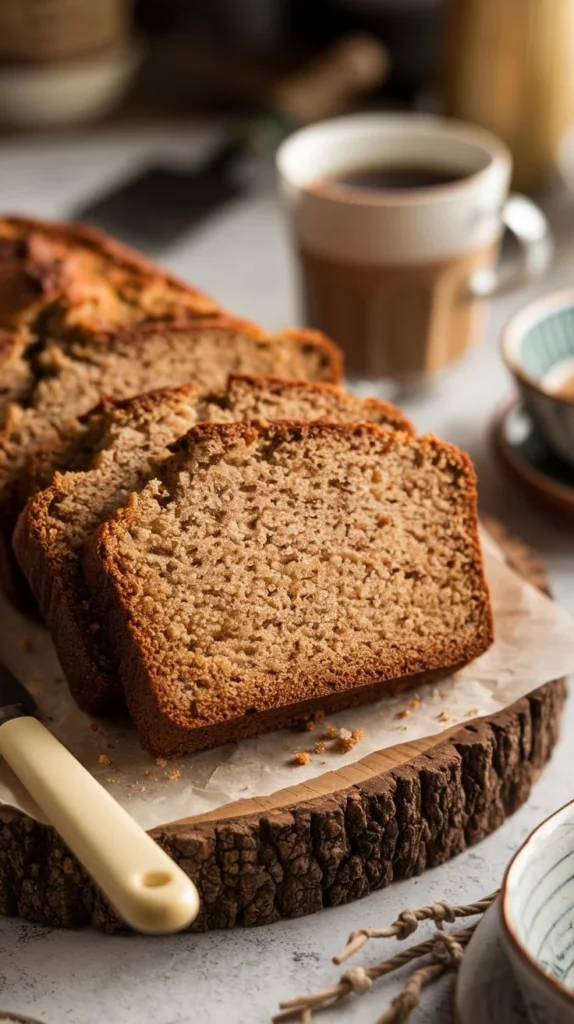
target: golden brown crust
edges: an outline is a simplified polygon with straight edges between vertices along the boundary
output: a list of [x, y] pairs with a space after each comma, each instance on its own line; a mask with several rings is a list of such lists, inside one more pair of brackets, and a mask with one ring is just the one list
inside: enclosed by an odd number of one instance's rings
[[361, 667], [352, 663], [335, 677], [316, 674], [311, 679], [297, 674], [282, 681], [281, 702], [277, 707], [277, 690], [261, 688], [257, 675], [246, 671], [230, 705], [225, 704], [226, 682], [221, 667], [201, 661], [200, 675], [221, 698], [198, 708], [193, 700], [185, 717], [168, 696], [170, 685], [168, 658], [160, 665], [145, 629], [132, 615], [129, 584], [115, 557], [115, 537], [138, 527], [139, 496], [132, 494], [127, 504], [101, 526], [86, 552], [85, 569], [92, 593], [99, 595], [106, 630], [120, 663], [127, 703], [142, 745], [154, 753], [170, 757], [286, 725], [314, 708], [337, 709], [396, 690], [396, 680], [426, 673], [457, 669], [485, 651], [493, 640], [492, 612], [483, 573], [477, 523], [475, 474], [467, 455], [429, 435], [416, 441], [405, 434], [393, 434], [371, 424], [354, 426], [319, 423], [304, 424], [284, 422], [272, 424], [255, 423], [203, 424], [195, 427], [171, 448], [174, 453], [187, 453], [201, 443], [209, 453], [209, 441], [221, 440], [227, 450], [242, 441], [247, 445], [262, 440], [271, 450], [275, 445], [310, 438], [326, 439], [338, 435], [371, 435], [378, 443], [380, 456], [399, 445], [415, 445], [432, 459], [444, 460], [456, 471], [465, 494], [465, 526], [469, 540], [478, 628], [464, 639], [453, 635], [436, 648], [432, 641], [420, 642], [416, 652], [389, 651], [383, 664]]
[[[17, 329], [34, 321], [48, 305], [61, 299], [69, 307], [85, 305], [92, 285], [96, 288], [95, 295], [101, 290], [95, 278], [90, 282], [90, 269], [97, 271], [99, 263], [126, 274], [126, 284], [135, 280], [172, 291], [173, 312], [175, 316], [211, 315], [220, 311], [220, 307], [204, 294], [159, 267], [134, 250], [90, 227], [53, 222], [22, 216], [9, 216], [0, 219], [0, 324], [11, 329]], [[106, 326], [106, 319], [94, 309], [93, 323], [88, 312], [82, 318], [82, 327], [99, 329]], [[58, 321], [60, 325], [68, 319], [66, 311], [61, 311]], [[125, 321], [124, 317], [117, 322], [120, 327]], [[87, 257], [87, 266], [82, 263], [82, 257]], [[97, 263], [90, 267], [90, 258]], [[181, 302], [175, 301], [179, 292]]]

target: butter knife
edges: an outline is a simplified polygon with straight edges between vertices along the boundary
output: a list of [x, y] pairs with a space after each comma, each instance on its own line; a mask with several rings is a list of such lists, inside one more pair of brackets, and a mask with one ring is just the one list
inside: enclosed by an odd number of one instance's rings
[[132, 928], [146, 934], [166, 934], [180, 931], [191, 924], [199, 912], [199, 895], [193, 882], [37, 718], [35, 700], [4, 666], [0, 664], [0, 753], [50, 822], [112, 904], [122, 919]]

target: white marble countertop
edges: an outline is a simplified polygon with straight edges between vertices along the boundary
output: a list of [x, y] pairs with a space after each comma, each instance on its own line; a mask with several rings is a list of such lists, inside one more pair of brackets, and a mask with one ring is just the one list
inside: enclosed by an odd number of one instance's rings
[[[257, 929], [158, 940], [58, 931], [0, 918], [0, 1009], [29, 1014], [48, 1024], [224, 1024], [265, 1024], [282, 999], [332, 983], [338, 974], [330, 959], [354, 927], [387, 925], [405, 906], [418, 906], [442, 898], [456, 902], [474, 900], [498, 887], [505, 864], [519, 843], [541, 819], [573, 797], [574, 755], [570, 738], [574, 733], [574, 705], [568, 706], [560, 745], [526, 805], [490, 838], [448, 864], [374, 894], [363, 901], [306, 918]], [[510, 387], [496, 347], [506, 317], [533, 295], [574, 282], [574, 199], [558, 186], [545, 203], [557, 237], [557, 261], [550, 277], [526, 290], [493, 303], [484, 342], [445, 378], [436, 395], [409, 404], [408, 411], [421, 431], [430, 429], [467, 449], [477, 464], [483, 510], [495, 514], [539, 551], [549, 567], [556, 599], [574, 614], [574, 537], [571, 529], [549, 520], [508, 485], [493, 460], [488, 436], [492, 413]], [[269, 169], [261, 169], [259, 188], [251, 196], [224, 209], [193, 234], [160, 255], [164, 263], [217, 297], [227, 307], [273, 328], [295, 320], [291, 261]], [[168, 126], [150, 133], [120, 129], [44, 142], [10, 141], [0, 145], [0, 208], [63, 218], [71, 207], [148, 155], [171, 154], [179, 159], [204, 144], [209, 133]], [[371, 1024], [381, 1013], [394, 987], [386, 984], [324, 1016], [325, 1021]], [[449, 1024], [452, 1019], [452, 982], [447, 978], [424, 996], [423, 1007], [412, 1016], [413, 1024]], [[363, 962], [376, 963], [387, 946], [366, 950]]]

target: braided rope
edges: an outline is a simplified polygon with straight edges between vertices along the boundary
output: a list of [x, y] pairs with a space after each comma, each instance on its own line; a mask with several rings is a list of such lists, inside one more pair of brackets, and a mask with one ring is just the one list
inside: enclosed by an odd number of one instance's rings
[[373, 938], [388, 938], [395, 937], [401, 941], [415, 932], [420, 922], [426, 920], [433, 920], [441, 930], [445, 922], [452, 923], [458, 918], [483, 914], [499, 893], [496, 892], [474, 903], [461, 906], [453, 906], [443, 901], [414, 910], [407, 909], [401, 912], [395, 922], [390, 926], [384, 929], [369, 929], [365, 928], [352, 932], [344, 949], [332, 959], [335, 964], [340, 964], [352, 956], [368, 941]]
[[[362, 995], [370, 991], [375, 981], [416, 960], [429, 956], [429, 962], [414, 972], [401, 991], [375, 1024], [404, 1024], [413, 1010], [419, 1005], [422, 991], [425, 986], [448, 971], [456, 971], [464, 955], [464, 950], [476, 928], [476, 924], [456, 931], [446, 932], [443, 927], [445, 922], [451, 923], [458, 918], [481, 915], [494, 901], [498, 893], [468, 905], [453, 907], [443, 901], [417, 910], [404, 910], [390, 928], [379, 930], [361, 929], [350, 936], [348, 945], [337, 960], [345, 959], [371, 937], [395, 937], [400, 941], [415, 931], [421, 920], [433, 920], [438, 927], [430, 939], [404, 950], [372, 967], [356, 966], [345, 971], [334, 985], [310, 995], [300, 996], [280, 1004], [280, 1012], [271, 1019], [276, 1023], [297, 1019], [301, 1024], [312, 1024], [312, 1015], [315, 1010], [332, 1006], [351, 994]], [[356, 946], [359, 936], [363, 940]]]

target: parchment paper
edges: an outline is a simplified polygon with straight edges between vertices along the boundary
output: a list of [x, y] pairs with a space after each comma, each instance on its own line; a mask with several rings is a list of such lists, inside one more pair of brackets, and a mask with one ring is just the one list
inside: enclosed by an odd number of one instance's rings
[[[292, 759], [296, 749], [310, 751], [325, 732], [321, 726], [311, 733], [284, 730], [162, 764], [142, 752], [128, 721], [94, 722], [76, 708], [69, 695], [51, 642], [45, 629], [25, 619], [6, 604], [0, 605], [0, 658], [34, 695], [46, 724], [143, 827], [149, 828], [213, 810], [235, 800], [264, 796], [354, 762], [377, 750], [433, 735], [475, 718], [498, 712], [541, 685], [574, 671], [574, 623], [570, 617], [506, 566], [498, 546], [483, 532], [486, 571], [494, 609], [496, 640], [491, 649], [473, 664], [436, 686], [421, 687], [416, 697], [411, 693], [335, 714], [328, 721], [336, 727], [365, 732], [360, 742], [346, 753], [339, 752], [337, 743], [330, 743], [323, 754], [313, 754], [310, 765], [296, 766]], [[41, 820], [40, 813], [5, 764], [0, 764], [0, 803], [18, 808]]]

